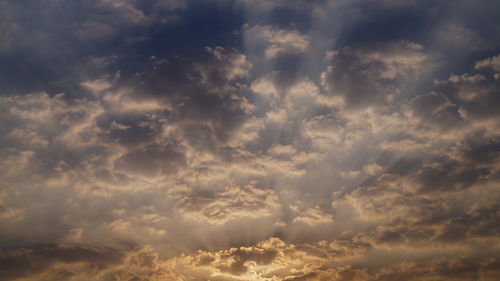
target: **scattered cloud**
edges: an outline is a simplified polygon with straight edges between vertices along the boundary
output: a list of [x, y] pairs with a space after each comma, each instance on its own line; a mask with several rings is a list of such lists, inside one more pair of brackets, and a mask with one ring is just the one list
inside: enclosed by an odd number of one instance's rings
[[497, 16], [500, 6], [492, 0], [447, 2], [391, 1], [237, 1], [119, 0], [71, 1], [43, 0], [0, 3], [0, 86], [0, 275], [7, 280], [149, 280], [264, 280], [268, 281], [315, 280], [375, 281], [380, 280], [497, 280], [499, 275], [500, 153], [500, 63]]

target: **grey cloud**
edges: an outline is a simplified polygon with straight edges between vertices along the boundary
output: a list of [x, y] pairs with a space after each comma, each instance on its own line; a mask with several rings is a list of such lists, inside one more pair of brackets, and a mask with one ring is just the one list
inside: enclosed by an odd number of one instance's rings
[[445, 161], [441, 162], [430, 162], [425, 164], [421, 169], [411, 176], [411, 179], [414, 183], [417, 192], [427, 193], [428, 192], [441, 192], [461, 190], [468, 188], [486, 178], [490, 173], [492, 172], [485, 168], [481, 169], [474, 166], [455, 162], [453, 161]]
[[192, 145], [200, 147], [195, 143], [200, 140], [207, 140], [206, 149], [210, 150], [210, 138], [218, 144], [223, 144], [229, 140], [232, 132], [238, 129], [245, 120], [249, 117], [252, 107], [248, 102], [244, 94], [244, 86], [237, 81], [246, 77], [251, 65], [243, 55], [234, 50], [226, 50], [220, 47], [207, 49], [207, 54], [198, 61], [186, 61], [178, 58], [156, 61], [153, 69], [140, 75], [132, 83], [137, 96], [147, 95], [158, 100], [166, 109], [168, 115], [167, 120], [185, 125], [184, 136]]
[[462, 119], [459, 112], [459, 107], [451, 102], [445, 95], [436, 93], [430, 93], [432, 94], [418, 96], [410, 101], [410, 110], [415, 117], [421, 120], [423, 126], [438, 126], [443, 129], [445, 129], [452, 127]]
[[[157, 0], [153, 1], [125, 0], [115, 1], [101, 0], [65, 2], [61, 1], [44, 0], [42, 1], [30, 1], [2, 2], [0, 32], [5, 35], [0, 43], [1, 78], [2, 84], [0, 88], [2, 95], [11, 94], [22, 94], [40, 91], [55, 93], [65, 92], [72, 96], [81, 97], [85, 94], [77, 85], [84, 79], [91, 79], [108, 71], [116, 70], [118, 65], [125, 63], [133, 66], [125, 49], [131, 48], [150, 39], [148, 28], [152, 26], [168, 26], [179, 22], [180, 16], [187, 6], [184, 0]], [[108, 62], [96, 64], [99, 60]]]
[[140, 149], [129, 152], [115, 162], [115, 167], [120, 171], [126, 174], [135, 174], [144, 175], [152, 177], [156, 177], [158, 173], [165, 174], [175, 173], [177, 170], [185, 165], [185, 158], [184, 154], [172, 145], [161, 146], [159, 145], [150, 145]]
[[[50, 229], [41, 230], [43, 223], [36, 224], [35, 238], [44, 241], [62, 239], [70, 229], [83, 227], [83, 238], [93, 240], [101, 234], [123, 236], [142, 235], [150, 238], [165, 235], [164, 227], [175, 222], [160, 217], [158, 225], [123, 233], [124, 227], [140, 226], [149, 213], [141, 209], [152, 205], [154, 201], [150, 196], [164, 198], [162, 191], [151, 188], [170, 175], [168, 183], [173, 182], [176, 172], [186, 169], [189, 161], [199, 162], [195, 151], [206, 151], [213, 152], [230, 142], [247, 119], [252, 108], [243, 95], [244, 88], [238, 82], [244, 78], [250, 65], [242, 55], [233, 50], [215, 48], [207, 50], [208, 54], [198, 60], [184, 61], [181, 69], [163, 62], [155, 62], [155, 69], [139, 75], [137, 80], [110, 81], [108, 86], [95, 89], [93, 100], [67, 98], [62, 95], [51, 96], [44, 93], [21, 96], [2, 97], [1, 103], [4, 108], [2, 122], [6, 133], [2, 139], [4, 156], [0, 167], [6, 177], [2, 184], [5, 195], [2, 204], [2, 218], [9, 221], [11, 231], [4, 233], [3, 242], [28, 240], [30, 235], [15, 235], [16, 231], [20, 231], [41, 216], [52, 221]], [[19, 207], [35, 198], [28, 196], [40, 192], [45, 194], [40, 201], [25, 208]], [[144, 215], [123, 218], [125, 206]], [[180, 72], [180, 80], [167, 80], [166, 69], [172, 73]], [[121, 202], [104, 203], [109, 196], [123, 197]], [[59, 195], [44, 192], [48, 188], [59, 189]], [[93, 229], [81, 226], [95, 218]], [[155, 83], [162, 83], [160, 92], [153, 92]], [[40, 181], [28, 183], [35, 178], [44, 178]], [[79, 208], [83, 205], [91, 208], [85, 211]], [[172, 212], [171, 208], [163, 207], [164, 212]], [[97, 218], [93, 210], [103, 213]], [[194, 80], [186, 84], [178, 84], [190, 79]], [[178, 86], [191, 85], [185, 88]]]
[[234, 187], [217, 192], [200, 190], [192, 192], [177, 192], [172, 195], [178, 203], [178, 209], [181, 213], [189, 221], [196, 221], [211, 224], [224, 224], [229, 221], [238, 220], [256, 220], [268, 218], [272, 218], [279, 209], [279, 205], [276, 194], [272, 190], [260, 189], [252, 186], [240, 187], [242, 188]]
[[[130, 126], [125, 125], [121, 124], [114, 126], [111, 123], [109, 134], [110, 139], [125, 146], [132, 147], [136, 146], [153, 141], [155, 137], [159, 132], [150, 126], [148, 126], [147, 121], [143, 122], [139, 120], [132, 121]], [[113, 124], [118, 124], [117, 122]]]
[[335, 51], [329, 54], [331, 60], [330, 65], [327, 69], [321, 76], [322, 85], [328, 95], [336, 96], [340, 96], [345, 104], [349, 108], [362, 108], [373, 105], [385, 105], [389, 103], [404, 90], [405, 81], [410, 77], [417, 74], [420, 69], [419, 65], [426, 61], [427, 55], [423, 53], [422, 46], [414, 43], [402, 41], [392, 43], [349, 47]]
[[[496, 39], [488, 40], [486, 34], [495, 34], [485, 19], [473, 24], [464, 9], [490, 17], [497, 6], [486, 0], [474, 5], [462, 0], [457, 3], [406, 1], [203, 1], [98, 1], [85, 3], [56, 1], [1, 3], [8, 24], [1, 24], [0, 59], [10, 63], [2, 71], [27, 82], [10, 81], [0, 100], [0, 175], [0, 221], [6, 230], [0, 234], [1, 262], [10, 266], [1, 270], [12, 279], [41, 280], [304, 280], [470, 280], [494, 280], [498, 274], [499, 129], [498, 106], [499, 60]], [[26, 61], [28, 70], [48, 60], [51, 69], [31, 83], [29, 77], [16, 74]], [[53, 94], [63, 78], [71, 80], [66, 94]], [[198, 49], [200, 42], [220, 47]], [[38, 26], [29, 20], [37, 15], [40, 22]]]
[[[23, 277], [28, 277], [44, 271], [53, 266], [57, 263], [61, 262], [69, 264], [74, 263], [86, 263], [86, 266], [104, 269], [117, 264], [121, 262], [124, 257], [123, 253], [110, 248], [100, 248], [85, 246], [43, 245], [42, 246], [4, 251], [0, 258], [0, 271], [5, 280], [16, 280]], [[60, 278], [65, 278], [63, 273]], [[66, 272], [71, 276], [72, 272]]]
[[[493, 73], [485, 74], [477, 73], [458, 75], [453, 75], [446, 81], [439, 81], [437, 85], [437, 89], [444, 94], [459, 101], [461, 105], [460, 111], [461, 115], [468, 119], [477, 120], [477, 121], [487, 119], [494, 120], [497, 118], [495, 109], [499, 103], [496, 93], [499, 87], [498, 79], [496, 77], [498, 74], [494, 67], [490, 67]], [[480, 71], [483, 67], [476, 68]], [[485, 63], [483, 62], [478, 62], [478, 64]]]
[[[110, 1], [106, 0], [96, 0], [84, 2], [65, 3], [58, 1], [30, 1], [11, 3], [4, 3], [3, 15], [5, 15], [3, 27], [10, 35], [2, 45], [2, 51], [8, 51], [17, 48], [21, 49], [30, 48], [29, 43], [23, 34], [31, 33], [40, 45], [38, 52], [54, 52], [48, 48], [53, 44], [57, 46], [57, 39], [68, 41], [73, 35], [82, 40], [89, 40], [102, 39], [108, 36], [115, 36], [121, 32], [127, 32], [126, 29], [134, 26], [150, 24], [154, 20], [166, 20], [159, 17], [158, 11], [168, 12], [186, 8], [186, 3], [182, 0], [173, 0], [167, 1], [161, 0], [148, 2], [131, 0]], [[10, 19], [11, 24], [7, 24], [6, 19]], [[65, 36], [59, 32], [69, 32]], [[61, 21], [67, 23], [61, 25]], [[78, 14], [82, 15], [76, 18]]]
[[[500, 72], [500, 55], [497, 55], [497, 56], [489, 58], [476, 62], [475, 67], [475, 69], [491, 68], [492, 69], [496, 72]], [[496, 75], [494, 79], [498, 79]]]
[[228, 266], [221, 266], [219, 269], [223, 272], [228, 272], [234, 275], [240, 275], [249, 269], [244, 264], [248, 262], [255, 261], [259, 265], [269, 265], [276, 257], [279, 252], [273, 249], [268, 249], [261, 251], [254, 251], [250, 250], [244, 249], [237, 249], [229, 254], [227, 255], [222, 254], [221, 257], [223, 259], [230, 257], [235, 260]]
[[300, 54], [306, 51], [309, 44], [308, 37], [295, 30], [291, 30], [281, 29], [270, 26], [258, 26], [245, 26], [243, 30], [246, 44], [246, 48], [249, 53], [255, 53], [260, 55], [267, 60], [271, 60], [279, 56], [287, 54]]

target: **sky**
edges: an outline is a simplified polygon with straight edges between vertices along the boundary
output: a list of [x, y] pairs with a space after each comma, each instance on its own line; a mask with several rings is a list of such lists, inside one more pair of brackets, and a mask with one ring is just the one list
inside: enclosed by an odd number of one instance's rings
[[386, 281], [500, 281], [500, 2], [494, 0], [49, 0], [0, 0], [0, 279], [24, 281]]

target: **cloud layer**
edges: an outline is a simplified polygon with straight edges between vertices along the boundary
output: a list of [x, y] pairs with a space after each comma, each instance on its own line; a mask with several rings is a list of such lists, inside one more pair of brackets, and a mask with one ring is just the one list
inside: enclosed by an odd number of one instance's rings
[[453, 4], [443, 1], [218, 1], [62, 1], [0, 2], [0, 65], [0, 226], [0, 275], [6, 280], [233, 280], [365, 280], [497, 280], [500, 275], [500, 114], [500, 46], [497, 13], [500, 7], [495, 1], [459, 1]]

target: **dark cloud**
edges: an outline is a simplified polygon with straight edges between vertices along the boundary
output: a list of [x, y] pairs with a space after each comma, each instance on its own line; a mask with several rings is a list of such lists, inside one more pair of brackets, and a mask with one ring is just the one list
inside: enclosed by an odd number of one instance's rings
[[[4, 251], [0, 258], [0, 271], [5, 280], [15, 280], [19, 278], [32, 276], [44, 271], [53, 266], [59, 262], [70, 264], [79, 263], [84, 263], [89, 267], [93, 267], [102, 270], [106, 268], [120, 263], [124, 257], [123, 253], [110, 248], [99, 248], [84, 246], [43, 245], [35, 247], [10, 250]], [[65, 273], [70, 276], [74, 274], [70, 271]], [[64, 281], [64, 273], [60, 272], [61, 277]]]
[[462, 119], [459, 112], [458, 113], [459, 107], [455, 104], [453, 104], [444, 94], [430, 93], [432, 94], [418, 96], [410, 101], [410, 109], [413, 115], [421, 120], [423, 126], [438, 126], [444, 129], [452, 127], [459, 121]]
[[244, 87], [237, 81], [246, 78], [251, 65], [244, 56], [235, 50], [226, 50], [220, 47], [207, 48], [207, 56], [198, 61], [185, 61], [178, 58], [156, 61], [153, 70], [145, 72], [132, 82], [136, 96], [148, 95], [158, 100], [160, 104], [168, 110], [168, 118], [174, 122], [179, 122], [185, 126], [184, 137], [195, 147], [202, 140], [207, 142], [205, 149], [209, 149], [217, 142], [222, 144], [228, 141], [230, 137], [230, 133], [236, 129], [247, 119], [252, 108], [244, 95]]
[[334, 51], [329, 54], [331, 61], [330, 65], [327, 69], [321, 76], [323, 86], [328, 95], [336, 96], [340, 96], [347, 107], [357, 108], [375, 105], [384, 105], [394, 101], [395, 97], [405, 90], [404, 87], [406, 81], [410, 78], [416, 77], [417, 71], [421, 69], [421, 65], [426, 61], [426, 56], [423, 52], [421, 45], [405, 41], [387, 43], [364, 46], [347, 47], [338, 51]]
[[142, 175], [155, 176], [159, 173], [166, 174], [174, 173], [181, 167], [185, 165], [185, 158], [182, 152], [176, 151], [176, 148], [171, 145], [164, 146], [164, 147], [156, 145], [150, 145], [138, 150], [129, 152], [118, 160], [115, 165], [117, 169], [122, 171], [127, 174], [133, 174], [137, 173]]

